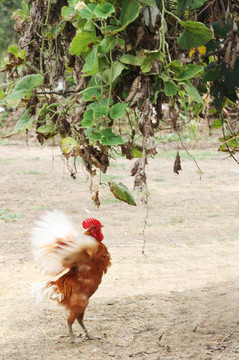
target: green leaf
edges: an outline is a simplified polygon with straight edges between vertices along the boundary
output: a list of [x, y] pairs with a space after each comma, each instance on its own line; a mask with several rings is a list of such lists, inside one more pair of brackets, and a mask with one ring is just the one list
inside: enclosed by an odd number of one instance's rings
[[152, 60], [149, 56], [149, 58], [145, 58], [145, 59], [142, 63], [141, 65], [142, 73], [146, 74], [146, 73], [150, 71], [152, 67]]
[[[87, 106], [87, 110], [91, 108], [95, 110], [95, 108], [99, 107], [100, 106], [107, 106], [108, 108], [108, 98], [102, 98], [98, 101], [96, 101], [91, 103]], [[113, 104], [113, 100], [111, 99], [110, 98], [110, 102], [109, 106], [111, 106]]]
[[81, 55], [81, 54], [89, 51], [90, 47], [90, 45], [95, 44], [97, 44], [99, 41], [94, 31], [87, 31], [89, 32], [83, 31], [79, 31], [73, 39], [71, 44], [70, 53], [72, 55]]
[[16, 56], [14, 57], [17, 57], [18, 53], [18, 46], [16, 45], [10, 45], [8, 48], [8, 53], [10, 53]]
[[176, 94], [178, 90], [178, 89], [177, 85], [172, 81], [174, 80], [170, 80], [164, 83], [164, 91], [166, 96], [172, 96]]
[[77, 144], [77, 142], [74, 138], [70, 137], [66, 137], [66, 138], [60, 140], [60, 144], [61, 150], [63, 154], [69, 154], [74, 148]]
[[81, 126], [84, 128], [92, 127], [93, 123], [94, 125], [95, 120], [94, 115], [94, 110], [92, 109], [88, 109], [90, 110], [85, 111], [82, 122]]
[[115, 10], [114, 6], [112, 4], [108, 3], [104, 3], [102, 6], [98, 4], [95, 8], [94, 10], [94, 14], [98, 17], [97, 18], [103, 19], [107, 19]]
[[107, 56], [108, 55], [102, 55], [104, 54], [100, 55], [99, 55], [98, 59], [99, 63], [99, 72], [101, 73], [105, 70], [109, 68], [110, 64], [109, 60]]
[[78, 10], [78, 14], [79, 14], [81, 18], [89, 20], [95, 17], [94, 10], [96, 6], [96, 4], [88, 4], [87, 7], [80, 10]]
[[239, 147], [239, 145], [238, 140], [239, 136], [238, 133], [236, 137], [233, 137], [236, 135], [231, 136], [229, 135], [222, 138], [219, 138], [219, 141], [223, 143], [219, 148], [218, 151], [229, 151], [228, 148], [228, 147], [232, 150], [237, 150]]
[[7, 96], [4, 100], [7, 105], [11, 107], [17, 107], [21, 99], [27, 96], [30, 98], [31, 94], [31, 90], [43, 84], [44, 80], [43, 76], [39, 74], [33, 74], [31, 75], [27, 75], [18, 81], [13, 90], [12, 93]]
[[190, 98], [194, 101], [200, 104], [204, 105], [204, 102], [202, 98], [197, 90], [192, 84], [189, 80], [185, 80], [185, 81], [179, 83], [181, 86], [181, 84], [184, 85], [185, 89], [185, 90]]
[[100, 140], [102, 135], [100, 135], [102, 134], [96, 131], [95, 130], [95, 129], [91, 127], [89, 128], [88, 128], [84, 131], [86, 136], [89, 138], [97, 141]]
[[179, 74], [173, 78], [176, 79], [174, 80], [181, 81], [193, 78], [195, 75], [202, 71], [203, 71], [204, 67], [199, 65], [193, 64], [189, 64], [187, 65], [183, 65], [183, 66], [180, 70]]
[[141, 7], [138, 1], [136, 0], [123, 0], [122, 6], [121, 13], [119, 20], [122, 25], [121, 31], [137, 18], [141, 9]]
[[125, 116], [126, 109], [128, 105], [128, 103], [118, 103], [114, 105], [113, 105], [110, 110], [110, 117], [115, 120], [122, 118]]
[[226, 39], [228, 32], [232, 30], [233, 24], [230, 20], [227, 24], [217, 22], [213, 22], [212, 24], [214, 32], [215, 37], [220, 38]]
[[190, 0], [188, 3], [189, 8], [192, 10], [199, 8], [207, 1], [205, 0]]
[[104, 105], [100, 105], [102, 106], [97, 106], [94, 108], [94, 112], [95, 118], [97, 118], [106, 117], [108, 114], [108, 107]]
[[143, 61], [141, 65], [141, 69], [144, 74], [150, 72], [150, 71], [152, 67], [152, 61], [157, 59], [161, 61], [163, 61], [164, 57], [164, 55], [161, 51], [157, 50], [150, 51], [146, 50], [144, 50], [144, 56]]
[[142, 62], [144, 61], [144, 57], [140, 56], [135, 56], [128, 54], [124, 55], [120, 58], [120, 60], [121, 62], [127, 64], [137, 66], [141, 66]]
[[117, 62], [113, 62], [110, 68], [103, 71], [102, 76], [103, 81], [108, 85], [112, 83], [119, 77], [122, 72], [126, 67], [122, 64], [121, 63], [116, 61]]
[[110, 191], [112, 192], [115, 197], [116, 198], [131, 205], [136, 206], [136, 203], [133, 197], [129, 191], [126, 185], [121, 182], [117, 183], [116, 181], [112, 180], [109, 184]]
[[201, 7], [204, 3], [207, 0], [178, 0], [177, 3], [177, 11], [180, 16], [184, 13], [187, 8], [194, 10]]
[[63, 6], [61, 10], [61, 14], [63, 19], [66, 21], [71, 21], [74, 14], [75, 14], [75, 10], [74, 7], [70, 6], [71, 7], [65, 6]]
[[188, 5], [189, 0], [177, 0], [177, 12], [179, 15], [180, 16], [184, 13]]
[[99, 72], [98, 53], [98, 46], [94, 46], [92, 50], [88, 56], [86, 58], [85, 63], [82, 69], [82, 72], [85, 73], [84, 76], [90, 76], [98, 73]]
[[101, 139], [100, 140], [101, 144], [104, 145], [108, 145], [112, 146], [117, 145], [122, 145], [124, 143], [122, 137], [119, 135], [114, 134], [111, 128], [109, 128], [104, 130], [103, 130]]
[[55, 125], [43, 125], [39, 127], [36, 130], [36, 132], [44, 135], [51, 134], [55, 133], [56, 129]]
[[175, 71], [178, 70], [182, 69], [182, 64], [180, 60], [175, 60], [173, 61], [166, 66], [165, 68], [172, 67]]
[[116, 38], [112, 35], [108, 35], [107, 37], [106, 35], [99, 45], [99, 52], [103, 53], [107, 53], [115, 47], [117, 43], [117, 38]]
[[218, 129], [222, 127], [223, 125], [222, 119], [220, 118], [217, 119], [212, 123], [211, 128], [214, 129]]
[[31, 129], [33, 125], [34, 119], [34, 117], [33, 116], [29, 117], [29, 109], [23, 113], [18, 121], [15, 126], [13, 132], [16, 133], [20, 131], [23, 131]]
[[140, 0], [138, 1], [144, 5], [149, 6], [154, 6], [156, 1], [154, 0]]
[[134, 147], [132, 149], [132, 157], [135, 158], [142, 158], [142, 150], [141, 152], [138, 148]]
[[209, 82], [215, 81], [218, 77], [220, 73], [220, 68], [215, 63], [211, 62], [205, 69], [205, 71], [203, 77], [203, 81], [204, 83]]
[[5, 95], [5, 94], [1, 86], [0, 88], [0, 101]]
[[10, 45], [8, 48], [8, 53], [11, 54], [13, 54], [17, 59], [17, 57], [22, 59], [25, 60], [26, 52], [26, 50], [24, 49], [20, 50], [19, 52], [18, 47], [17, 45]]
[[100, 77], [96, 76], [91, 77], [91, 78], [87, 88], [84, 90], [83, 97], [84, 101], [93, 101], [98, 100], [102, 97], [103, 91], [102, 82]]
[[10, 94], [4, 98], [4, 102], [10, 107], [15, 108], [17, 107], [21, 99], [25, 97], [26, 93], [25, 89], [20, 91], [14, 91]]
[[13, 91], [15, 92], [20, 91], [25, 91], [25, 93], [43, 84], [44, 80], [44, 78], [42, 75], [38, 74], [34, 74], [30, 75], [27, 75], [25, 76], [17, 82], [16, 86], [15, 86]]
[[184, 31], [177, 40], [178, 45], [183, 49], [191, 49], [205, 44], [212, 39], [212, 33], [210, 29], [206, 27], [203, 23], [191, 21], [180, 21], [180, 23], [185, 29]]

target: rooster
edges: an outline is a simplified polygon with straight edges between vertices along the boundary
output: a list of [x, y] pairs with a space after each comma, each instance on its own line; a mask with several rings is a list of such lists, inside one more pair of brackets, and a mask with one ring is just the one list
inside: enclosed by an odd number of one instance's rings
[[68, 328], [71, 342], [74, 342], [74, 338], [72, 325], [76, 319], [81, 326], [87, 338], [92, 339], [83, 322], [84, 314], [90, 298], [95, 292], [101, 282], [103, 274], [107, 272], [107, 268], [111, 265], [111, 260], [110, 255], [106, 247], [102, 242], [103, 238], [102, 229], [103, 225], [98, 220], [91, 218], [83, 221], [82, 226], [86, 230], [83, 234], [79, 234], [67, 216], [63, 213], [59, 211], [46, 212], [36, 224], [36, 227], [32, 229], [31, 240], [32, 248], [35, 262], [42, 272], [51, 275], [58, 275], [68, 268], [68, 271], [61, 276], [55, 281], [48, 281], [32, 284], [32, 294], [36, 294], [37, 301], [46, 298], [54, 300], [65, 307], [69, 312], [67, 319]]

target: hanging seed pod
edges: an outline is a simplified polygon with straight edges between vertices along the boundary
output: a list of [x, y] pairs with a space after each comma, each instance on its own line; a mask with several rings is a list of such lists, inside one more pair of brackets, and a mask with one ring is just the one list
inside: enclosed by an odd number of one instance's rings
[[125, 101], [126, 102], [127, 102], [133, 99], [137, 92], [141, 87], [141, 77], [140, 75], [136, 77], [133, 82], [129, 92], [128, 96]]
[[145, 33], [144, 28], [143, 26], [139, 26], [137, 29], [137, 40], [135, 45], [136, 49], [140, 43], [141, 43], [144, 38]]
[[178, 151], [177, 153], [176, 156], [174, 163], [174, 173], [179, 174], [179, 171], [182, 171], [181, 162], [180, 156]]

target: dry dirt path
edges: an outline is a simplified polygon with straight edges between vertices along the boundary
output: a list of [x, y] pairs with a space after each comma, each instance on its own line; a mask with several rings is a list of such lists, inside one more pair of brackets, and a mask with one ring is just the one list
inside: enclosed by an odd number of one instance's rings
[[[144, 256], [141, 252], [143, 244], [142, 232], [146, 209], [141, 200], [142, 195], [135, 193], [138, 207], [131, 207], [114, 199], [106, 188], [101, 191], [102, 206], [97, 210], [91, 202], [88, 188], [87, 175], [79, 164], [77, 181], [72, 180], [57, 148], [11, 143], [1, 145], [0, 161], [1, 183], [0, 210], [1, 238], [0, 267], [1, 275], [0, 302], [1, 315], [0, 330], [0, 356], [3, 360], [74, 359], [130, 359], [175, 360], [179, 359], [210, 360], [239, 360], [239, 249], [238, 226], [239, 204], [239, 167], [230, 159], [214, 150], [194, 152], [203, 173], [201, 180], [195, 164], [187, 158], [182, 160], [183, 171], [178, 176], [172, 173], [173, 160], [170, 154], [160, 153], [158, 157], [149, 163], [148, 170], [150, 199], [148, 225], [145, 232], [147, 241]], [[97, 341], [89, 341], [79, 336], [80, 344], [68, 344], [65, 310], [50, 301], [36, 304], [29, 294], [29, 282], [47, 279], [34, 266], [28, 239], [30, 228], [44, 210], [56, 208], [67, 212], [79, 226], [83, 218], [89, 216], [99, 218], [104, 224], [105, 243], [111, 252], [113, 264], [97, 292], [92, 298], [86, 313], [85, 323], [92, 333], [102, 338]], [[119, 159], [114, 162], [103, 180], [108, 181], [113, 178], [121, 180], [132, 190], [134, 180], [128, 176], [132, 163]], [[80, 334], [80, 328], [75, 324], [75, 332]]]

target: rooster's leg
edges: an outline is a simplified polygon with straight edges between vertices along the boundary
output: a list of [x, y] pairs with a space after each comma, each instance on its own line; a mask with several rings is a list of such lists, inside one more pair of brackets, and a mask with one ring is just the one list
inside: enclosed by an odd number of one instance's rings
[[68, 320], [67, 325], [68, 323], [68, 327], [70, 338], [70, 342], [73, 343], [74, 343], [74, 337], [72, 327], [72, 322], [71, 324]]
[[92, 339], [91, 335], [89, 334], [83, 322], [83, 319], [80, 317], [78, 317], [77, 320], [82, 328], [85, 334], [88, 339]]
[[83, 322], [83, 314], [77, 318], [78, 323], [79, 323], [83, 330], [86, 336], [89, 340], [94, 340], [99, 339], [101, 338], [95, 337], [90, 335], [85, 326]]

